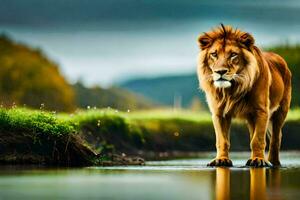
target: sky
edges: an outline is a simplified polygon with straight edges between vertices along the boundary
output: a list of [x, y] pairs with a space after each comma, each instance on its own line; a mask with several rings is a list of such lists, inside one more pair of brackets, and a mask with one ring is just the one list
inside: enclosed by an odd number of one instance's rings
[[240, 1], [230, 0], [226, 1], [214, 0], [207, 1], [185, 0], [112, 0], [108, 1], [84, 0], [0, 0], [0, 32], [4, 32], [16, 40], [34, 47], [42, 49], [46, 55], [59, 64], [62, 72], [71, 82], [75, 82], [79, 79], [88, 85], [100, 84], [102, 86], [108, 86], [131, 78], [192, 73], [196, 72], [196, 61], [199, 50], [196, 42], [199, 34], [221, 23], [233, 25], [253, 34], [258, 46], [269, 46], [286, 43], [294, 44], [300, 42], [300, 2], [295, 0], [280, 1], [276, 0], [272, 1]]

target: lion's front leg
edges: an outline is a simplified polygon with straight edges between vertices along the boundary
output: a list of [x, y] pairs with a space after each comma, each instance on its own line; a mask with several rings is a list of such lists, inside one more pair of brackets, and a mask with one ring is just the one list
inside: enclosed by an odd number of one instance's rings
[[254, 131], [251, 140], [250, 144], [251, 150], [251, 156], [249, 160], [248, 160], [246, 164], [247, 166], [258, 167], [262, 167], [271, 166], [271, 165], [265, 158], [266, 137], [266, 132], [268, 120], [269, 120], [268, 113], [264, 111], [259, 111], [254, 117]]
[[229, 132], [231, 120], [231, 117], [224, 117], [217, 115], [213, 115], [213, 117], [212, 118], [216, 136], [216, 143], [217, 155], [215, 159], [208, 164], [208, 166], [232, 166], [232, 162], [229, 158], [229, 153], [230, 143]]

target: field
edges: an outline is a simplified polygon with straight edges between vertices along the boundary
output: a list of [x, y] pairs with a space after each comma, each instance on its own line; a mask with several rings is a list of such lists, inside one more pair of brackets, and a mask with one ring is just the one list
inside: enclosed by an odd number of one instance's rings
[[[155, 158], [166, 157], [179, 154], [179, 152], [187, 152], [209, 151], [214, 150], [214, 132], [209, 113], [205, 112], [176, 111], [168, 110], [157, 110], [133, 112], [121, 112], [111, 109], [99, 109], [80, 110], [72, 114], [54, 113], [41, 110], [31, 110], [23, 108], [18, 108], [6, 109], [2, 108], [0, 111], [0, 153], [0, 163], [36, 163], [50, 165], [95, 165], [102, 164], [111, 159], [108, 155], [137, 155], [148, 158]], [[284, 130], [283, 141], [282, 148], [286, 150], [299, 150], [299, 139], [297, 130], [300, 128], [300, 109], [290, 110]], [[234, 121], [231, 132], [232, 151], [244, 151], [249, 150], [249, 137], [245, 125], [240, 121]]]

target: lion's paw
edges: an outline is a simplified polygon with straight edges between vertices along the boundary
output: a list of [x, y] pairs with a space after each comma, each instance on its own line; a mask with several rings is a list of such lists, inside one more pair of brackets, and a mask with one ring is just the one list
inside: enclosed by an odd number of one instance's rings
[[246, 166], [253, 167], [272, 167], [272, 164], [268, 161], [263, 158], [255, 157], [256, 158], [251, 158], [247, 161]]
[[232, 161], [230, 159], [226, 158], [217, 158], [211, 161], [211, 162], [206, 165], [209, 166], [222, 166], [229, 167], [233, 166]]

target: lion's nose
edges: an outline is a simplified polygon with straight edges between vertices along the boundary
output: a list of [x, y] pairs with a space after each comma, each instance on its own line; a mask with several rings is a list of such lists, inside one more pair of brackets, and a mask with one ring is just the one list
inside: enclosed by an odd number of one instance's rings
[[221, 70], [216, 70], [215, 73], [217, 73], [221, 75], [221, 76], [227, 73], [229, 71], [227, 69], [223, 69]]

